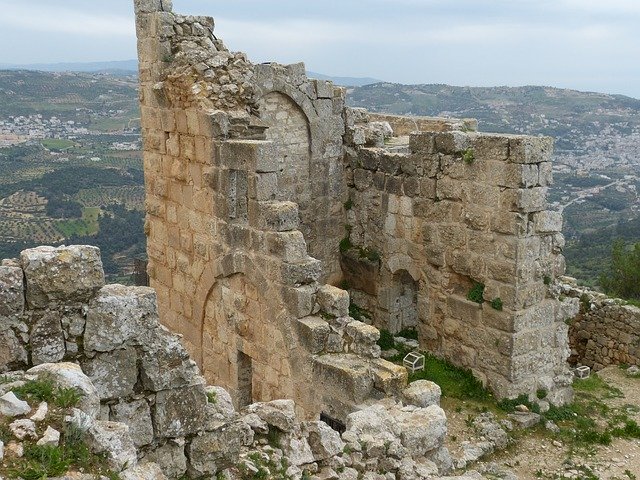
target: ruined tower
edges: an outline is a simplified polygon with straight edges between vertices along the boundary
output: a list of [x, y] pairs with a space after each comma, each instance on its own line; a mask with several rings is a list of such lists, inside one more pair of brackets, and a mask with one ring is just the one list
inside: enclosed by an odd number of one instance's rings
[[[327, 81], [308, 79], [303, 65], [251, 64], [242, 53], [232, 53], [213, 35], [214, 19], [174, 14], [168, 0], [135, 0], [139, 55], [150, 285], [157, 290], [162, 323], [180, 334], [209, 381], [230, 388], [238, 405], [289, 396], [311, 417], [321, 412], [340, 418], [369, 398], [395, 394], [407, 381], [404, 369], [379, 358], [378, 329], [349, 317], [349, 298], [373, 313], [372, 325], [396, 332], [409, 327], [417, 329], [422, 347], [471, 370], [500, 396], [513, 396], [545, 388], [553, 401], [563, 402], [569, 394], [566, 312], [561, 302], [547, 298], [545, 281], [564, 271], [560, 215], [545, 210], [546, 189], [551, 180], [551, 139], [477, 133], [475, 122], [386, 116], [346, 107], [344, 90]], [[481, 298], [466, 299], [473, 288]]]

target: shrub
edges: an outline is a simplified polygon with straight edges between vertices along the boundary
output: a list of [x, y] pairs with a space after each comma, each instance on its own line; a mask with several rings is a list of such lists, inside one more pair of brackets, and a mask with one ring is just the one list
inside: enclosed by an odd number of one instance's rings
[[485, 286], [484, 284], [475, 281], [473, 287], [469, 291], [467, 295], [467, 299], [473, 302], [480, 304], [484, 303], [484, 298], [483, 298]]
[[503, 310], [503, 301], [499, 298], [495, 298], [497, 299], [492, 300], [491, 305], [492, 308], [496, 310], [501, 311]]
[[395, 341], [393, 336], [388, 330], [380, 330], [380, 337], [377, 343], [381, 350], [389, 350], [393, 349], [395, 345]]
[[466, 164], [471, 164], [475, 161], [474, 150], [470, 148], [462, 152], [462, 156], [463, 160]]

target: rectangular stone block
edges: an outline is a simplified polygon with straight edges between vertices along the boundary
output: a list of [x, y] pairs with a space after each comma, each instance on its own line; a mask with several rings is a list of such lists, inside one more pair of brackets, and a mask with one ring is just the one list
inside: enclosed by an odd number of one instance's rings
[[509, 140], [509, 162], [514, 163], [522, 163], [531, 164], [545, 162], [550, 162], [553, 152], [553, 139], [550, 137], [512, 136]]
[[255, 176], [255, 198], [259, 201], [266, 201], [275, 200], [278, 190], [278, 180], [276, 172], [270, 172], [268, 173], [257, 173]]
[[554, 302], [550, 300], [539, 303], [529, 308], [519, 311], [514, 314], [514, 329], [516, 332], [534, 329], [540, 329], [549, 328], [553, 325], [555, 318]]
[[0, 317], [9, 317], [23, 314], [25, 300], [24, 299], [24, 277], [22, 269], [18, 267], [0, 266]]
[[285, 285], [293, 286], [310, 284], [318, 280], [322, 273], [322, 265], [320, 261], [308, 256], [306, 261], [299, 263], [283, 263], [281, 271], [282, 275], [282, 280]]
[[335, 317], [345, 317], [349, 315], [350, 296], [348, 292], [339, 288], [329, 285], [323, 285], [318, 289], [317, 296], [317, 301], [323, 311]]
[[229, 168], [253, 171], [260, 173], [277, 172], [279, 167], [278, 160], [273, 143], [268, 141], [256, 140], [227, 140], [220, 145], [220, 152], [219, 157], [221, 164]]
[[518, 189], [513, 189], [503, 192], [501, 205], [504, 209], [515, 212], [530, 213], [545, 210], [547, 207], [547, 203], [546, 199], [548, 188], [546, 187], [532, 187], [534, 188]]
[[287, 232], [269, 232], [266, 234], [267, 248], [269, 254], [277, 257], [286, 262], [291, 263], [301, 262], [307, 258], [307, 246], [303, 235], [300, 231], [294, 230]]
[[161, 391], [156, 394], [156, 403], [153, 417], [156, 437], [161, 438], [176, 438], [194, 434], [203, 430], [204, 416], [206, 410], [207, 398], [203, 384], [190, 387]]
[[311, 354], [318, 354], [324, 351], [328, 337], [331, 332], [330, 326], [326, 321], [319, 317], [308, 317], [297, 320], [299, 337], [302, 341], [302, 343]]
[[299, 226], [299, 220], [298, 205], [292, 202], [258, 202], [258, 227], [267, 230], [282, 232], [286, 231], [297, 230]]
[[450, 295], [447, 299], [448, 314], [452, 317], [460, 319], [468, 323], [469, 327], [475, 326], [479, 326], [481, 317], [482, 309], [481, 305], [475, 302], [470, 301], [463, 297], [456, 295]]
[[543, 211], [534, 214], [534, 228], [537, 233], [554, 233], [562, 231], [563, 217], [561, 212], [553, 211]]

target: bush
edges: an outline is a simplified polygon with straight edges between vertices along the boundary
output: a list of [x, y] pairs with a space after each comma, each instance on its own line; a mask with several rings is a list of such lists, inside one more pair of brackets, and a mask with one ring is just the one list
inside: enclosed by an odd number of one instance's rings
[[475, 281], [473, 286], [470, 290], [467, 295], [467, 299], [473, 302], [480, 304], [484, 303], [484, 298], [483, 298], [485, 286], [484, 284]]

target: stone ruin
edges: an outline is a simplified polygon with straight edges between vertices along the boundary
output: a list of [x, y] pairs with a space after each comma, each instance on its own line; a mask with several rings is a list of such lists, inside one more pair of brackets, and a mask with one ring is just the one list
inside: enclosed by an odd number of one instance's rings
[[[81, 432], [92, 452], [104, 455], [121, 480], [212, 479], [243, 480], [253, 478], [328, 480], [346, 479], [395, 480], [437, 479], [452, 468], [452, 459], [443, 444], [446, 431], [446, 417], [439, 405], [440, 388], [427, 381], [415, 382], [401, 392], [402, 403], [388, 399], [367, 405], [347, 416], [341, 433], [317, 419], [305, 421], [296, 416], [294, 401], [281, 399], [263, 403], [252, 403], [239, 411], [234, 408], [230, 395], [222, 387], [208, 387], [198, 368], [181, 343], [181, 338], [160, 325], [153, 288], [106, 285], [98, 248], [74, 245], [69, 247], [40, 247], [23, 251], [19, 259], [2, 261], [0, 272], [0, 421], [9, 418], [14, 439], [0, 438], [0, 462], [18, 456], [29, 436], [55, 444], [60, 438], [60, 432], [49, 430], [39, 439], [46, 426], [47, 405], [29, 405], [15, 397], [12, 390], [44, 375], [53, 378], [58, 386], [77, 389], [82, 394], [80, 402], [64, 420]], [[62, 477], [89, 480], [97, 477], [78, 474]], [[456, 478], [470, 480], [480, 477], [475, 473]]]
[[[470, 370], [500, 397], [514, 397], [544, 389], [555, 404], [572, 397], [566, 322], [576, 304], [549, 295], [548, 285], [565, 270], [561, 214], [546, 210], [546, 190], [552, 179], [550, 138], [479, 133], [475, 121], [381, 115], [345, 106], [345, 90], [325, 81], [307, 78], [304, 65], [251, 64], [243, 53], [231, 53], [215, 35], [213, 18], [175, 14], [169, 0], [135, 0], [145, 172], [150, 285], [157, 291], [161, 323], [180, 335], [208, 382], [228, 388], [237, 407], [256, 401], [292, 398], [305, 418], [327, 417], [341, 422], [361, 404], [388, 396], [399, 396], [407, 381], [406, 370], [380, 358], [378, 328], [395, 332], [415, 327], [422, 348]], [[373, 313], [367, 324], [348, 316], [350, 301]], [[467, 299], [472, 290], [480, 298]]]

